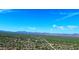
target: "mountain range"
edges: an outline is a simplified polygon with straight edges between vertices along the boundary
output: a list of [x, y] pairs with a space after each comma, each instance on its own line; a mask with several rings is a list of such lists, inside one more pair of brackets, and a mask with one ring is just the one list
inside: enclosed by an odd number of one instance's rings
[[19, 31], [15, 32], [7, 31], [0, 30], [0, 34], [15, 34], [13, 35], [18, 34], [26, 34], [37, 35], [41, 35], [54, 36], [59, 36], [72, 37], [79, 37], [79, 34], [76, 33], [72, 34], [65, 34], [61, 33], [63, 34], [57, 33], [45, 33], [35, 32], [31, 32], [23, 31]]

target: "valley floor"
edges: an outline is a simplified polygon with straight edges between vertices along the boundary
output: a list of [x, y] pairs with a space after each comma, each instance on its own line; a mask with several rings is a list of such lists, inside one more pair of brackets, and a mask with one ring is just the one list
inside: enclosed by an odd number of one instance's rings
[[73, 37], [67, 37], [53, 36], [37, 35], [25, 35], [20, 34], [16, 35], [0, 35], [0, 50], [79, 50], [79, 38]]

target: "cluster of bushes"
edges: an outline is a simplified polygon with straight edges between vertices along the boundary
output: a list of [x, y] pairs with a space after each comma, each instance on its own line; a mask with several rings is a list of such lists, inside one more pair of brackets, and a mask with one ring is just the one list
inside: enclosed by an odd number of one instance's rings
[[45, 41], [40, 38], [30, 35], [26, 35], [19, 34], [15, 35], [11, 36], [13, 35], [7, 35], [3, 36], [5, 35], [0, 35], [0, 50], [48, 50], [52, 48], [45, 42]]
[[47, 39], [56, 50], [79, 50], [79, 38], [77, 37], [57, 37], [53, 36], [55, 37], [46, 37]]
[[51, 36], [37, 35], [30, 35], [22, 34], [8, 33], [0, 33], [0, 50], [55, 50], [53, 49], [58, 50], [79, 50], [79, 38], [73, 37], [75, 38], [69, 37], [59, 37]]

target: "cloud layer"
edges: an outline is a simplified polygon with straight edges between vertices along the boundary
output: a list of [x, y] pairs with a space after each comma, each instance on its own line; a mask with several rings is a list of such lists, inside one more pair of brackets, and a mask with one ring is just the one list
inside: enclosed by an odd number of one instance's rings
[[52, 25], [51, 31], [52, 30], [74, 30], [79, 29], [79, 26], [71, 25], [64, 26]]
[[37, 29], [34, 27], [27, 27], [28, 30], [33, 30], [33, 31]]
[[[74, 16], [79, 15], [79, 12], [74, 12], [76, 13], [71, 13], [59, 19], [56, 19], [56, 21], [61, 21]], [[63, 13], [62, 12], [62, 14], [63, 14]]]

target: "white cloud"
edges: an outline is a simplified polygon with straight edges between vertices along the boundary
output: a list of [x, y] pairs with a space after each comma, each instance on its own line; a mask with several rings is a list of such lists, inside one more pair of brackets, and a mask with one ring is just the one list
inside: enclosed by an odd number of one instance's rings
[[63, 26], [58, 26], [57, 29], [64, 30], [66, 28]]
[[69, 25], [66, 27], [71, 30], [78, 29], [79, 27], [79, 26]]
[[66, 16], [61, 19], [65, 19], [75, 16], [79, 14], [79, 12], [77, 13], [73, 13]]
[[55, 29], [59, 29], [63, 30], [65, 28], [62, 26], [53, 25], [53, 27], [51, 28]]
[[79, 29], [79, 26], [71, 25], [63, 26], [53, 25], [51, 29], [49, 30], [72, 30]]
[[36, 28], [34, 27], [27, 27], [28, 30], [36, 30]]
[[54, 23], [53, 27], [55, 28], [56, 26]]
[[55, 30], [59, 29], [64, 30], [64, 26], [62, 26], [52, 25], [52, 29], [56, 29]]
[[70, 15], [70, 13], [67, 15], [59, 19], [56, 19], [56, 21], [61, 21], [74, 16], [79, 15], [79, 12], [75, 12], [77, 13], [71, 13]]

